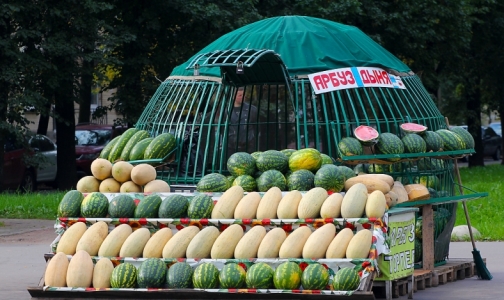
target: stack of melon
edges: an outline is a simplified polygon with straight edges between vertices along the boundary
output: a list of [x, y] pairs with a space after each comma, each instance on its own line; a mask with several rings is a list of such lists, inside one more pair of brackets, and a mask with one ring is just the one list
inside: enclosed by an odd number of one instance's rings
[[77, 183], [76, 189], [84, 193], [99, 192], [106, 193], [151, 192], [170, 192], [170, 187], [165, 181], [156, 179], [157, 174], [156, 170], [152, 165], [143, 163], [135, 166], [125, 161], [119, 161], [113, 164], [106, 159], [98, 158], [92, 162], [91, 167], [92, 176], [86, 176], [80, 179]]

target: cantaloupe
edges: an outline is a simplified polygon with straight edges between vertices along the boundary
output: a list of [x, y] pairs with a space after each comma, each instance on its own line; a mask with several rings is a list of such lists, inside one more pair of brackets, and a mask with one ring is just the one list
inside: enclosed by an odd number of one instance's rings
[[170, 188], [169, 184], [165, 181], [163, 180], [158, 179], [148, 182], [144, 187], [144, 192], [146, 193], [150, 193], [159, 192], [168, 193], [170, 192]]
[[101, 182], [99, 186], [99, 192], [106, 193], [116, 193], [120, 192], [121, 183], [120, 183], [116, 180], [113, 178], [108, 178], [101, 181]]
[[121, 183], [131, 180], [131, 174], [133, 167], [133, 165], [128, 162], [124, 161], [119, 161], [115, 163], [114, 163], [112, 167], [112, 177], [116, 180]]
[[77, 190], [83, 193], [85, 193], [98, 192], [99, 190], [100, 181], [93, 176], [84, 176], [77, 182], [76, 189]]
[[132, 229], [130, 225], [126, 224], [121, 224], [113, 229], [107, 236], [101, 245], [98, 252], [98, 256], [113, 257], [117, 257], [121, 248], [123, 244], [130, 234], [132, 234]]
[[111, 170], [112, 172], [112, 163], [106, 159], [101, 158], [97, 158], [92, 162], [90, 167], [92, 175], [99, 180], [103, 180], [111, 177], [112, 175]]
[[277, 219], [277, 212], [278, 206], [282, 198], [282, 192], [278, 187], [274, 186], [269, 189], [262, 197], [257, 209], [256, 217], [259, 219]]
[[282, 228], [273, 228], [268, 232], [262, 240], [260, 245], [258, 249], [257, 258], [277, 258], [279, 255], [279, 251], [282, 244], [285, 240], [287, 236], [285, 232]]
[[243, 197], [239, 202], [236, 207], [234, 213], [234, 219], [255, 219], [256, 217], [257, 208], [261, 200], [261, 195], [256, 192], [250, 192]]
[[186, 253], [186, 258], [210, 258], [210, 254], [213, 244], [220, 234], [218, 228], [213, 226], [208, 226], [195, 235], [193, 239], [190, 242], [187, 248]]
[[409, 201], [408, 194], [404, 187], [404, 186], [400, 181], [396, 181], [395, 180], [394, 185], [391, 191], [395, 193], [397, 196], [397, 203], [402, 203], [408, 201]]
[[92, 284], [94, 288], [111, 288], [110, 282], [110, 278], [114, 268], [113, 264], [110, 259], [106, 257], [101, 257], [95, 265], [93, 272]]
[[82, 222], [76, 222], [67, 229], [63, 234], [59, 241], [57, 246], [56, 253], [61, 252], [65, 253], [67, 255], [71, 255], [75, 254], [77, 245], [80, 239], [86, 231], [87, 229], [86, 223]]
[[68, 266], [66, 280], [67, 286], [76, 288], [78, 287], [85, 288], [90, 287], [92, 283], [93, 271], [94, 265], [91, 257], [86, 250], [78, 250], [74, 256], [71, 259]]
[[173, 234], [171, 228], [166, 227], [159, 230], [150, 237], [144, 248], [142, 257], [147, 258], [161, 258], [163, 249], [167, 242], [169, 241]]
[[391, 189], [391, 187], [388, 182], [385, 181], [375, 176], [364, 176], [360, 175], [355, 177], [350, 178], [345, 181], [345, 190], [349, 190], [352, 186], [358, 183], [364, 184], [366, 186], [368, 193], [370, 193], [376, 190], [381, 190], [384, 194], [389, 192]]
[[59, 252], [53, 256], [50, 260], [47, 266], [44, 276], [44, 285], [55, 287], [66, 287], [66, 281], [67, 271], [69, 263], [67, 256], [63, 252]]
[[428, 190], [424, 185], [420, 184], [409, 184], [405, 186], [404, 187], [408, 195], [408, 200], [411, 201], [425, 200], [430, 198], [430, 194]]
[[301, 226], [296, 229], [291, 233], [287, 237], [282, 244], [279, 251], [279, 258], [300, 258], [302, 255], [303, 248], [307, 240], [312, 232], [311, 228], [308, 226]]
[[199, 227], [193, 226], [188, 226], [175, 233], [172, 238], [168, 240], [168, 241], [163, 248], [162, 255], [163, 258], [182, 258], [186, 257], [186, 251], [188, 246], [191, 241], [200, 231]]
[[356, 233], [352, 238], [349, 243], [346, 250], [346, 258], [357, 259], [368, 258], [372, 243], [372, 231], [367, 229], [362, 229]]
[[299, 203], [302, 198], [302, 194], [298, 190], [290, 191], [283, 196], [278, 206], [277, 211], [277, 217], [280, 219], [296, 219], [298, 210]]
[[365, 184], [361, 183], [357, 183], [351, 186], [344, 195], [341, 206], [341, 216], [344, 218], [361, 218], [364, 213], [367, 199], [368, 195], [368, 190]]
[[323, 203], [320, 212], [321, 217], [324, 218], [339, 218], [341, 215], [341, 206], [343, 199], [343, 195], [340, 193], [334, 193], [330, 195], [329, 195]]
[[141, 257], [144, 248], [151, 236], [149, 229], [145, 228], [139, 228], [129, 235], [122, 245], [118, 256], [125, 257]]
[[299, 203], [298, 210], [298, 217], [303, 219], [308, 218], [316, 218], [320, 216], [320, 210], [324, 201], [327, 199], [328, 195], [327, 191], [323, 188], [319, 187], [311, 188], [306, 194], [305, 193]]
[[257, 253], [261, 242], [266, 234], [266, 229], [262, 226], [255, 226], [247, 232], [239, 241], [235, 248], [234, 254], [234, 258], [239, 259], [244, 259], [253, 258], [257, 257]]
[[133, 181], [129, 180], [131, 181], [127, 181], [121, 184], [120, 189], [120, 193], [125, 193], [138, 192], [142, 192], [142, 187], [136, 184]]
[[327, 259], [338, 259], [346, 257], [346, 252], [348, 245], [353, 237], [354, 236], [353, 231], [349, 228], [345, 228], [338, 232], [329, 245], [325, 255]]
[[243, 228], [238, 224], [233, 224], [226, 228], [219, 236], [215, 241], [212, 247], [211, 252], [211, 259], [229, 259], [233, 257], [235, 248], [238, 243], [243, 236]]
[[365, 211], [367, 217], [370, 218], [382, 218], [386, 210], [387, 205], [385, 196], [382, 191], [377, 190], [369, 194], [366, 202]]
[[302, 257], [308, 259], [315, 259], [324, 258], [328, 247], [334, 237], [336, 233], [336, 229], [335, 225], [331, 223], [328, 223], [315, 230], [308, 238], [304, 245], [302, 253]]
[[212, 211], [211, 218], [214, 219], [232, 219], [234, 215], [235, 210], [238, 204], [244, 195], [244, 189], [240, 186], [232, 186], [221, 195], [214, 207]]
[[131, 180], [138, 185], [143, 186], [149, 182], [155, 180], [157, 176], [157, 174], [156, 170], [152, 165], [146, 164], [139, 164], [135, 166], [134, 166], [131, 171]]
[[87, 229], [79, 240], [76, 247], [76, 253], [80, 250], [84, 250], [91, 256], [97, 256], [98, 252], [101, 245], [108, 234], [108, 224], [102, 221], [98, 221], [92, 225]]

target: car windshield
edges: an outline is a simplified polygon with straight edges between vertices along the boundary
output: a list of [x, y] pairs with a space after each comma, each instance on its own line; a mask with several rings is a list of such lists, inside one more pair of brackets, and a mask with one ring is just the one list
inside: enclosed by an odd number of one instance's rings
[[488, 126], [491, 127], [498, 135], [502, 135], [501, 126], [501, 124], [499, 123], [493, 123]]
[[102, 130], [99, 129], [95, 130], [75, 130], [75, 145], [92, 145], [99, 146], [104, 145], [109, 142], [112, 134], [111, 130]]

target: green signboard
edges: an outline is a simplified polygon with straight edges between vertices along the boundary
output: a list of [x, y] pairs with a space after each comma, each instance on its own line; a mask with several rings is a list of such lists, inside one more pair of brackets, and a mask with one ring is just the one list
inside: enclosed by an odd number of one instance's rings
[[387, 254], [381, 254], [378, 259], [379, 276], [374, 279], [380, 281], [392, 280], [412, 275], [414, 271], [414, 261], [415, 255], [414, 251], [415, 233], [415, 212], [408, 212], [406, 213], [397, 214], [389, 216], [387, 238], [388, 239], [391, 252]]

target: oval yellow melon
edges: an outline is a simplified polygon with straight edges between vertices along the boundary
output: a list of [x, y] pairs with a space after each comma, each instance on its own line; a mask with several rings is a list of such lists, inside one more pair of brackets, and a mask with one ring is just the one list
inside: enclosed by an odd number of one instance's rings
[[388, 182], [374, 176], [364, 176], [360, 175], [347, 179], [345, 182], [345, 190], [349, 190], [353, 185], [360, 183], [365, 185], [367, 189], [368, 193], [370, 193], [376, 190], [380, 190], [384, 193], [388, 193], [391, 189], [391, 187]]
[[211, 219], [232, 219], [234, 215], [235, 210], [238, 204], [244, 195], [244, 189], [240, 186], [232, 186], [225, 192], [221, 196], [218, 200], [213, 209], [211, 215]]
[[327, 197], [327, 198], [322, 205], [321, 209], [320, 214], [322, 218], [339, 218], [341, 215], [341, 207], [343, 199], [343, 195], [339, 193], [334, 193]]
[[99, 192], [106, 193], [116, 193], [120, 192], [120, 189], [121, 183], [120, 183], [116, 180], [113, 178], [107, 178], [102, 181], [99, 186]]
[[315, 259], [324, 258], [328, 247], [330, 243], [333, 239], [336, 233], [336, 228], [334, 224], [328, 223], [317, 229], [310, 235], [304, 245], [302, 253], [302, 257], [308, 259]]
[[300, 258], [302, 255], [302, 251], [305, 244], [307, 240], [312, 233], [311, 228], [307, 226], [301, 226], [290, 233], [282, 244], [279, 251], [279, 258]]
[[109, 258], [105, 257], [102, 257], [96, 264], [94, 268], [93, 273], [92, 284], [94, 288], [109, 288], [111, 287], [110, 282], [110, 278], [114, 268], [113, 264]]
[[125, 241], [132, 232], [131, 226], [127, 224], [121, 224], [112, 230], [107, 236], [101, 245], [98, 252], [98, 256], [113, 257], [117, 257], [122, 246]]
[[369, 194], [367, 199], [365, 208], [366, 216], [369, 218], [382, 218], [386, 210], [387, 205], [385, 196], [382, 191], [377, 190]]
[[66, 282], [68, 287], [78, 287], [85, 288], [90, 287], [92, 283], [93, 271], [94, 265], [91, 256], [86, 251], [82, 250], [78, 250], [74, 256], [71, 259], [68, 266], [67, 273]]
[[131, 180], [138, 185], [142, 186], [156, 179], [157, 175], [156, 169], [151, 165], [147, 164], [139, 164], [135, 166], [134, 166], [132, 170], [131, 171]]
[[256, 192], [250, 192], [241, 199], [238, 203], [235, 209], [234, 214], [234, 219], [255, 219], [258, 206], [261, 200], [261, 195]]
[[121, 161], [114, 163], [112, 167], [112, 177], [116, 180], [121, 183], [128, 181], [132, 179], [131, 177], [132, 169], [134, 168], [133, 165], [128, 162], [124, 161]]
[[159, 230], [153, 234], [146, 244], [143, 251], [143, 258], [161, 258], [163, 249], [167, 242], [169, 241], [173, 234], [171, 228], [166, 227]]
[[277, 211], [277, 215], [279, 219], [297, 219], [298, 206], [303, 196], [300, 192], [296, 190], [292, 190], [294, 191], [290, 191], [283, 196], [278, 206]]
[[102, 221], [99, 221], [89, 227], [84, 233], [77, 244], [76, 249], [76, 253], [80, 250], [84, 250], [91, 256], [97, 256], [98, 252], [101, 245], [108, 234], [108, 224]]
[[368, 191], [366, 185], [361, 183], [357, 183], [350, 187], [347, 191], [343, 198], [341, 206], [341, 216], [344, 218], [360, 218], [363, 216], [365, 208], [368, 195]]
[[166, 181], [157, 179], [149, 182], [144, 186], [144, 191], [145, 193], [162, 192], [169, 193], [170, 191], [170, 187], [168, 183]]
[[122, 245], [119, 254], [120, 257], [141, 257], [144, 248], [151, 236], [149, 229], [145, 228], [139, 228], [129, 235]]
[[303, 196], [299, 203], [298, 210], [298, 217], [303, 219], [308, 218], [316, 218], [320, 216], [320, 210], [324, 201], [327, 199], [328, 195], [327, 191], [323, 188], [319, 187], [315, 187], [310, 190], [305, 194]]
[[83, 193], [85, 193], [98, 192], [99, 190], [100, 181], [93, 176], [84, 176], [77, 182], [76, 189], [77, 190]]
[[282, 228], [274, 228], [269, 231], [262, 240], [257, 253], [257, 258], [277, 258], [279, 255], [279, 251], [282, 244], [285, 240], [287, 236], [285, 232]]
[[353, 237], [354, 236], [353, 231], [349, 228], [345, 228], [338, 232], [329, 245], [326, 252], [326, 258], [330, 259], [337, 258], [346, 258], [346, 252], [348, 245]]
[[262, 240], [266, 234], [266, 229], [262, 226], [254, 226], [242, 237], [238, 243], [235, 248], [234, 254], [234, 258], [238, 259], [242, 258], [243, 259], [253, 258], [257, 257], [258, 249]]
[[131, 181], [127, 181], [121, 184], [120, 189], [120, 193], [125, 193], [138, 192], [142, 192], [142, 187], [136, 184], [133, 181], [129, 180]]
[[277, 216], [277, 212], [278, 206], [282, 198], [282, 194], [281, 190], [277, 187], [271, 187], [262, 197], [257, 209], [257, 213], [256, 215], [257, 219], [275, 219]]
[[372, 242], [372, 231], [367, 229], [362, 229], [354, 235], [350, 241], [346, 250], [346, 258], [355, 259], [364, 258], [368, 258]]
[[187, 248], [192, 239], [200, 232], [199, 228], [195, 226], [188, 226], [177, 232], [165, 245], [162, 251], [162, 258], [182, 258], [186, 257]]
[[224, 230], [215, 241], [212, 247], [211, 252], [211, 259], [229, 259], [233, 257], [235, 248], [238, 243], [243, 236], [243, 228], [238, 224], [233, 224]]
[[88, 228], [84, 222], [77, 222], [70, 226], [63, 234], [57, 246], [56, 253], [61, 252], [65, 253], [67, 255], [71, 255], [75, 254], [77, 245], [80, 239]]
[[211, 249], [215, 241], [219, 237], [220, 233], [217, 227], [212, 226], [208, 226], [200, 231], [190, 242], [187, 248], [186, 253], [186, 258], [210, 258]]
[[97, 158], [92, 162], [90, 167], [92, 175], [99, 180], [103, 180], [111, 177], [112, 175], [112, 163], [106, 159], [101, 158]]
[[67, 271], [69, 263], [67, 256], [63, 252], [59, 252], [52, 257], [47, 266], [44, 276], [44, 285], [55, 287], [66, 287], [66, 281]]

